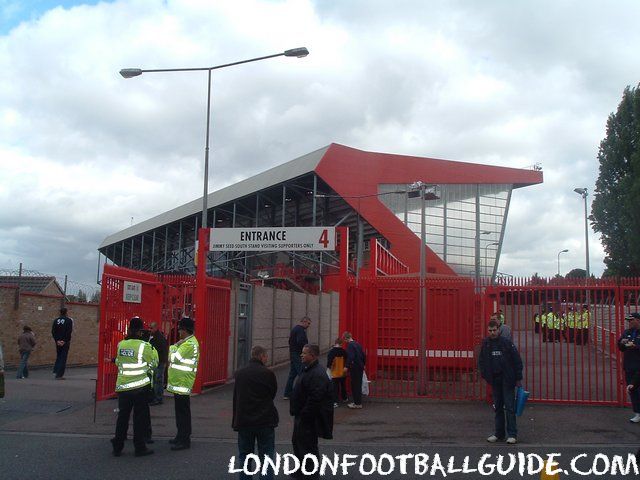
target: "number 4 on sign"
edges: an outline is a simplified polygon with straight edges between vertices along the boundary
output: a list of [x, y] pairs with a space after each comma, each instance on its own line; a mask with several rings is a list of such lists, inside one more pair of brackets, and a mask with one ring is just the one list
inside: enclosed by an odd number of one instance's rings
[[328, 230], [326, 229], [324, 229], [319, 239], [319, 243], [323, 245], [324, 248], [327, 248], [329, 243], [328, 234]]

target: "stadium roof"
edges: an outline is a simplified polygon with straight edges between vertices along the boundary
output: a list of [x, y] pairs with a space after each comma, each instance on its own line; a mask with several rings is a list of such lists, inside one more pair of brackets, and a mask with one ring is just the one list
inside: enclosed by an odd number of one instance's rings
[[[404, 184], [419, 180], [427, 183], [444, 184], [510, 184], [518, 188], [542, 182], [542, 172], [537, 171], [411, 156], [372, 152], [368, 152], [337, 144], [331, 144], [222, 189], [208, 195], [208, 205], [210, 209], [313, 172], [321, 178], [356, 209], [356, 203], [352, 198], [377, 194], [379, 184]], [[202, 210], [202, 197], [106, 237], [99, 248], [113, 244], [195, 214]], [[357, 209], [361, 210], [374, 205], [376, 198], [369, 201], [358, 201]]]

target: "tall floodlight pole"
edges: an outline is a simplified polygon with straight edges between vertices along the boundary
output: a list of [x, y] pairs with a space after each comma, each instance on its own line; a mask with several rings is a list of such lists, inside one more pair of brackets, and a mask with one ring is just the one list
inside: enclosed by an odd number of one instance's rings
[[586, 283], [588, 284], [590, 273], [589, 250], [588, 234], [589, 232], [588, 224], [587, 203], [588, 190], [585, 186], [584, 188], [575, 188], [574, 191], [583, 197], [584, 203], [584, 213], [585, 235], [585, 244], [586, 266]]
[[210, 124], [211, 86], [211, 75], [213, 70], [221, 69], [227, 67], [278, 57], [281, 56], [302, 58], [309, 54], [308, 48], [302, 47], [287, 50], [281, 53], [275, 54], [209, 67], [185, 68], [163, 69], [151, 69], [127, 68], [120, 70], [120, 74], [125, 78], [131, 78], [145, 73], [166, 72], [208, 71], [207, 107], [206, 130], [204, 165], [204, 173], [203, 204], [201, 228], [207, 228], [207, 218], [208, 204], [207, 206], [208, 188], [209, 154]]
[[425, 184], [421, 182], [420, 187], [421, 217], [420, 256], [420, 300], [419, 304], [420, 310], [420, 351], [419, 359], [420, 363], [419, 374], [419, 391], [422, 395], [426, 394], [427, 375], [426, 374], [426, 352], [427, 318], [426, 266], [426, 215]]
[[427, 364], [426, 360], [427, 340], [427, 300], [426, 275], [426, 200], [436, 200], [440, 198], [437, 194], [436, 189], [436, 185], [427, 185], [420, 181], [411, 184], [408, 194], [408, 198], [415, 198], [416, 194], [420, 195], [421, 215], [420, 248], [419, 257], [420, 264], [419, 277], [419, 349], [418, 392], [422, 395], [426, 394], [427, 376]]

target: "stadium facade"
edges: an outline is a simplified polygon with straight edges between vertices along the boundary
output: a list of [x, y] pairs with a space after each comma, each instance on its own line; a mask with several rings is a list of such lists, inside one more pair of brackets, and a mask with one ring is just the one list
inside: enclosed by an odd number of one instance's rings
[[[420, 234], [423, 218], [426, 225], [427, 273], [432, 274], [492, 278], [496, 275], [513, 190], [543, 182], [542, 171], [492, 166], [428, 158], [364, 151], [337, 144], [331, 144], [208, 195], [208, 226], [233, 228], [256, 227], [348, 226], [350, 233], [351, 268], [355, 271], [368, 268], [369, 241], [374, 238], [413, 273], [419, 271]], [[155, 273], [195, 273], [194, 261], [197, 233], [202, 214], [200, 198], [108, 236], [99, 247], [102, 262]], [[272, 279], [287, 272], [309, 286], [320, 284], [321, 278], [337, 264], [336, 256], [328, 253], [276, 252], [208, 252], [207, 275], [238, 277], [245, 281], [257, 278]], [[420, 182], [429, 185], [430, 196], [425, 201], [425, 216], [421, 214], [422, 200], [415, 186]]]

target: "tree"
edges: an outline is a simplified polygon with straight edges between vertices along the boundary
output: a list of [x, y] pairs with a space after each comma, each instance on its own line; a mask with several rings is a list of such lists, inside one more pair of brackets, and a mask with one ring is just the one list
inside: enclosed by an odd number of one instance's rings
[[80, 302], [86, 303], [87, 301], [87, 296], [85, 292], [81, 289], [79, 289], [78, 292], [77, 297], [77, 301]]
[[100, 303], [100, 296], [101, 294], [99, 290], [95, 290], [90, 300], [90, 303]]
[[570, 279], [582, 279], [586, 278], [586, 270], [584, 269], [579, 268], [575, 268], [568, 272], [565, 278]]
[[601, 233], [601, 238], [606, 254], [604, 261], [607, 268], [607, 274], [613, 276], [640, 276], [640, 195], [640, 86], [633, 88], [625, 88], [622, 99], [615, 114], [610, 115], [607, 122], [606, 136], [601, 142], [598, 154], [600, 166], [592, 208], [591, 221], [595, 231]]

